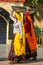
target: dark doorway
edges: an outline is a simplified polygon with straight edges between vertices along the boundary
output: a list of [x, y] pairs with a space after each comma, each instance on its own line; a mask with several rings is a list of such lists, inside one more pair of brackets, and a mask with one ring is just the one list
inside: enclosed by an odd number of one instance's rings
[[6, 44], [6, 21], [4, 20], [5, 19], [0, 16], [0, 44]]

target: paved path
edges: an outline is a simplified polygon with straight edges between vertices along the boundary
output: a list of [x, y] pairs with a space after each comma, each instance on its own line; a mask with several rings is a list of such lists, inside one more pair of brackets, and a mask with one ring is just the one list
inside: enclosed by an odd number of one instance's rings
[[[19, 64], [15, 63], [17, 64], [9, 64], [9, 61], [5, 60], [7, 61], [0, 61], [0, 65], [4, 65], [2, 64], [7, 65], [43, 65], [43, 48], [38, 48], [37, 52], [38, 56], [37, 54], [37, 60], [35, 61], [31, 61], [29, 60]], [[0, 58], [2, 56], [3, 57], [2, 53], [3, 54], [6, 54], [0, 50], [1, 53], [0, 54], [1, 55]], [[4, 46], [4, 48], [5, 48], [5, 47]]]
[[36, 62], [32, 62], [22, 63], [13, 64], [9, 64], [9, 61], [0, 61], [0, 65], [4, 65], [2, 64], [7, 65], [43, 65], [43, 61], [39, 62], [40, 61]]

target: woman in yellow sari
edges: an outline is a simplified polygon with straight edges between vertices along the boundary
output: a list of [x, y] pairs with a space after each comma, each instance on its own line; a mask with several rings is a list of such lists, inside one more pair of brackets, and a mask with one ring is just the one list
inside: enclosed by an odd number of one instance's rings
[[15, 59], [16, 57], [19, 62], [23, 57], [22, 57], [25, 53], [25, 48], [24, 50], [25, 47], [23, 43], [22, 36], [22, 24], [18, 19], [17, 15], [15, 14], [14, 16], [10, 15], [10, 18], [14, 21], [13, 28], [14, 40], [13, 45], [14, 49]]

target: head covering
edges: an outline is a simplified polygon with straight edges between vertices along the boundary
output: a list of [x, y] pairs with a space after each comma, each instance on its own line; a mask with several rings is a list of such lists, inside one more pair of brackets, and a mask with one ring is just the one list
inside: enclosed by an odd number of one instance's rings
[[29, 13], [30, 12], [26, 11], [24, 18], [28, 17]]
[[18, 14], [15, 12], [13, 12], [13, 17], [14, 17], [18, 19]]
[[31, 8], [29, 7], [25, 8], [28, 10], [26, 11], [30, 11]]
[[27, 7], [27, 10], [25, 14], [25, 18], [29, 16], [28, 15], [30, 14], [30, 7]]
[[17, 11], [13, 13], [13, 16], [17, 18], [21, 23], [22, 21], [23, 20], [21, 15], [19, 11], [18, 13]]

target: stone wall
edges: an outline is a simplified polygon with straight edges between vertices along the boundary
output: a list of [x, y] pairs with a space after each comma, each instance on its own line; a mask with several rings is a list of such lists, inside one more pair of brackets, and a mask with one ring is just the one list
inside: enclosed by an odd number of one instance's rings
[[12, 7], [10, 6], [23, 6], [23, 3], [17, 3], [5, 2], [0, 2], [0, 7], [5, 9], [6, 10], [10, 13], [12, 11]]
[[[23, 3], [19, 3], [11, 2], [0, 2], [0, 8], [3, 8], [4, 9], [10, 14], [12, 10], [12, 6], [23, 6]], [[11, 43], [12, 40], [7, 39], [7, 43], [8, 41], [7, 45], [8, 44]], [[7, 36], [8, 38], [8, 33]], [[8, 31], [7, 30], [7, 32], [8, 32]]]

